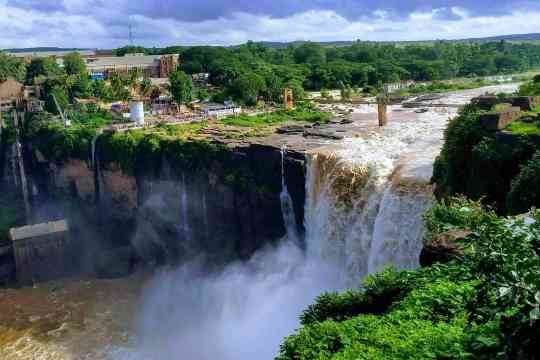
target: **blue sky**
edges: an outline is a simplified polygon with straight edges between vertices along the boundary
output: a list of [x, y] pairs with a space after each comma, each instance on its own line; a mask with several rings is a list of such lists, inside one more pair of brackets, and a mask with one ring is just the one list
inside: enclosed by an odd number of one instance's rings
[[450, 39], [518, 33], [540, 32], [540, 0], [296, 0], [67, 0], [0, 0], [0, 48], [38, 46], [98, 47], [104, 48], [126, 45], [128, 35], [128, 23], [132, 24], [135, 42], [147, 46], [163, 46], [177, 44], [202, 44], [225, 45], [236, 44], [251, 40], [279, 41], [310, 40], [324, 41], [337, 40], [397, 40]]

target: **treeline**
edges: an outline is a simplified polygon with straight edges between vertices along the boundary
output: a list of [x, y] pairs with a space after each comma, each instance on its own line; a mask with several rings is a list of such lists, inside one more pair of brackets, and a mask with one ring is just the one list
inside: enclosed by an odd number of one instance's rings
[[120, 55], [130, 52], [161, 53], [180, 53], [182, 68], [187, 73], [209, 72], [213, 84], [223, 86], [234, 94], [242, 91], [238, 89], [248, 81], [252, 87], [250, 91], [259, 90], [262, 95], [272, 96], [277, 84], [282, 85], [289, 82], [310, 90], [318, 90], [322, 88], [337, 88], [343, 85], [355, 87], [378, 86], [384, 83], [408, 79], [420, 81], [429, 81], [449, 79], [457, 77], [469, 77], [520, 72], [540, 67], [540, 45], [524, 43], [520, 44], [502, 42], [474, 43], [437, 42], [431, 45], [411, 45], [368, 43], [360, 42], [344, 47], [325, 47], [319, 44], [310, 42], [291, 45], [287, 48], [279, 49], [268, 47], [260, 43], [249, 42], [237, 47], [211, 47], [207, 46], [187, 47], [172, 47], [161, 49], [147, 49], [139, 47], [123, 48], [116, 51]]

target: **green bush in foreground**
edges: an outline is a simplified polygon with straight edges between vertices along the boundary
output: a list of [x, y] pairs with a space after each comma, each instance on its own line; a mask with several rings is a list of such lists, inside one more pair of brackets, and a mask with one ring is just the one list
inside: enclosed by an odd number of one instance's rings
[[466, 255], [451, 262], [411, 271], [397, 272], [390, 269], [367, 278], [362, 289], [321, 295], [301, 316], [302, 326], [295, 335], [287, 337], [282, 345], [279, 360], [296, 359], [515, 359], [538, 359], [537, 351], [540, 341], [540, 214], [534, 213], [529, 221], [499, 217], [492, 211], [484, 209], [479, 203], [461, 199], [453, 199], [449, 204], [439, 203], [425, 216], [430, 239], [442, 232], [454, 229], [469, 229], [473, 233], [462, 242]]
[[526, 212], [531, 207], [540, 204], [540, 151], [537, 151], [533, 157], [528, 163], [521, 167], [521, 171], [512, 183], [510, 191], [507, 198], [508, 208], [515, 213]]

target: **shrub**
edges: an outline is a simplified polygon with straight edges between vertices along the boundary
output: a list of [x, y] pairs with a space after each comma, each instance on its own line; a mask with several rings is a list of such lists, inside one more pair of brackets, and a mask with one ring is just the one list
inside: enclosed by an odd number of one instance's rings
[[512, 181], [511, 188], [507, 198], [508, 209], [514, 213], [522, 213], [528, 211], [531, 207], [540, 205], [540, 151], [537, 151], [531, 160], [521, 167], [520, 171], [516, 178]]

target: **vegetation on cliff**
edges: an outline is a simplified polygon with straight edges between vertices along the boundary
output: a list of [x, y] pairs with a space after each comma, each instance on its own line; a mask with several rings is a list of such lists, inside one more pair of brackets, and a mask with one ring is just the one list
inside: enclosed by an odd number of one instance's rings
[[86, 160], [90, 158], [91, 147], [91, 143], [99, 128], [111, 122], [112, 119], [109, 113], [102, 112], [71, 112], [72, 125], [66, 128], [63, 123], [58, 121], [54, 121], [48, 114], [44, 113], [31, 115], [26, 122], [23, 134], [23, 140], [29, 143], [43, 154], [46, 159], [53, 161], [64, 161], [71, 157]]
[[[441, 153], [435, 162], [433, 180], [437, 185], [439, 195], [446, 196], [461, 194], [476, 200], [481, 199], [485, 202], [493, 205], [501, 212], [514, 213], [519, 209], [527, 209], [540, 203], [533, 201], [535, 197], [516, 196], [520, 191], [512, 189], [520, 183], [516, 179], [522, 170], [523, 166], [530, 160], [537, 149], [537, 139], [532, 136], [538, 134], [539, 124], [536, 113], [523, 115], [528, 118], [527, 122], [521, 120], [510, 124], [506, 133], [514, 135], [498, 138], [496, 133], [484, 129], [481, 125], [480, 117], [483, 111], [473, 105], [468, 105], [462, 109], [459, 116], [451, 120], [445, 132], [445, 142]], [[531, 185], [540, 183], [540, 178], [533, 178], [527, 177]]]
[[453, 199], [448, 203], [437, 204], [425, 217], [429, 232], [427, 239], [434, 238], [446, 231], [454, 229], [468, 229], [473, 233], [460, 242], [465, 254], [443, 264], [439, 263], [417, 270], [400, 272], [390, 269], [368, 277], [364, 282], [362, 289], [343, 293], [328, 293], [320, 296], [315, 303], [306, 309], [301, 316], [302, 327], [282, 344], [279, 360], [296, 359], [468, 359], [534, 359], [540, 340], [540, 214], [535, 212], [528, 221], [503, 218], [478, 203], [462, 199]]

